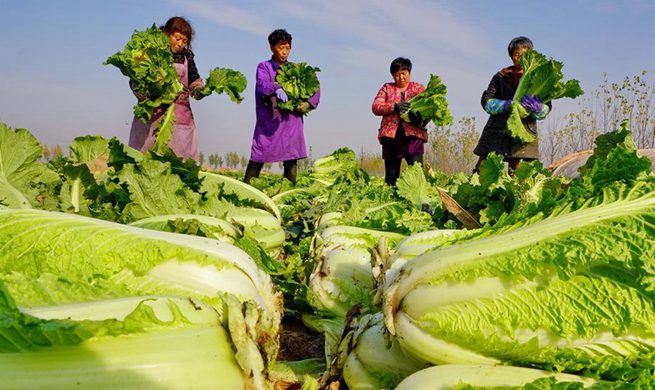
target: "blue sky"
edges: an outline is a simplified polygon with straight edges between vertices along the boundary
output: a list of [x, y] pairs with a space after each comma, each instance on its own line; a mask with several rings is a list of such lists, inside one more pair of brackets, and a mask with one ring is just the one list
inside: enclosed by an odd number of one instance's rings
[[[388, 70], [390, 61], [400, 55], [413, 60], [412, 80], [425, 83], [432, 72], [440, 75], [449, 88], [448, 97], [454, 117], [475, 116], [481, 126], [487, 118], [478, 101], [494, 72], [510, 63], [506, 50], [509, 39], [520, 34], [530, 36], [538, 50], [563, 62], [565, 78], [577, 78], [589, 93], [602, 81], [604, 72], [611, 82], [647, 70], [652, 83], [655, 66], [655, 9], [653, 0], [608, 0], [494, 1], [472, 0], [430, 1], [348, 0], [314, 1], [222, 1], [179, 0], [103, 1], [0, 0], [2, 64], [0, 68], [0, 120], [12, 126], [29, 128], [43, 143], [67, 145], [76, 135], [98, 134], [127, 141], [134, 100], [125, 77], [115, 68], [101, 64], [128, 41], [133, 30], [164, 23], [171, 15], [187, 16], [196, 31], [193, 45], [199, 70], [204, 78], [216, 66], [233, 68], [244, 73], [249, 82], [245, 100], [237, 106], [225, 96], [214, 95], [192, 105], [197, 124], [200, 149], [206, 153], [234, 151], [248, 155], [254, 122], [254, 76], [256, 65], [271, 56], [265, 36], [275, 28], [286, 28], [294, 37], [291, 61], [304, 61], [321, 68], [322, 103], [306, 120], [306, 140], [316, 158], [342, 146], [372, 152], [380, 150], [375, 137], [380, 118], [372, 116], [370, 104], [380, 86], [391, 79]], [[576, 108], [572, 102], [555, 105], [554, 116]]]

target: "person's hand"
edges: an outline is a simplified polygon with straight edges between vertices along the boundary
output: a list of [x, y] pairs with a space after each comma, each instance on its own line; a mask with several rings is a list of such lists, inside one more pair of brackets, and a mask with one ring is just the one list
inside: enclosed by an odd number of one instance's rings
[[204, 81], [201, 77], [193, 82], [189, 85], [190, 95], [196, 100], [200, 100], [209, 95], [203, 92], [203, 90], [205, 85]]
[[207, 96], [208, 95], [206, 95], [202, 93], [196, 92], [194, 91], [193, 95], [192, 95], [194, 99], [199, 101], [200, 100]]
[[512, 99], [508, 99], [507, 101], [506, 99], [503, 105], [503, 112], [509, 112], [511, 109], [511, 104], [513, 101]]
[[175, 101], [178, 103], [181, 103], [186, 104], [189, 102], [190, 94], [189, 90], [185, 88], [178, 94]]
[[278, 88], [275, 92], [276, 97], [278, 101], [284, 103], [288, 101], [288, 97], [286, 93], [282, 88]]
[[132, 80], [130, 80], [129, 84], [132, 91], [135, 96], [139, 102], [146, 100], [148, 98], [143, 94], [141, 93], [136, 90], [136, 83]]
[[312, 107], [309, 103], [305, 101], [306, 102], [301, 102], [295, 109], [294, 111], [298, 113], [303, 115], [309, 112], [312, 108]]
[[420, 115], [414, 111], [408, 111], [409, 123], [413, 125], [414, 126], [423, 128], [422, 127], [424, 126], [424, 122]]
[[409, 102], [405, 101], [401, 102], [398, 102], [394, 104], [394, 106], [393, 111], [396, 113], [400, 113], [400, 114], [404, 113], [409, 110], [410, 105]]
[[207, 96], [209, 96], [202, 92], [203, 88], [196, 88], [192, 90], [191, 91], [191, 96], [196, 100], [200, 100]]
[[522, 106], [526, 108], [528, 110], [533, 112], [534, 113], [538, 114], [542, 112], [542, 104], [540, 101], [539, 97], [537, 96], [532, 97], [532, 96], [526, 94], [522, 99], [521, 102]]

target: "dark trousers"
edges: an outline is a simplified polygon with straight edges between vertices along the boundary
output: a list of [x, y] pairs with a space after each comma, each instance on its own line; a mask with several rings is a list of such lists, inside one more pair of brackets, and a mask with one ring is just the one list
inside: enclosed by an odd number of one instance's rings
[[[243, 181], [246, 183], [250, 183], [250, 179], [258, 177], [264, 165], [264, 163], [254, 161], [250, 160], [246, 169], [245, 176]], [[295, 186], [297, 175], [297, 160], [289, 160], [283, 162], [284, 172], [283, 174], [285, 178], [292, 182]]]
[[[385, 165], [385, 182], [391, 186], [395, 186], [396, 182], [400, 175], [400, 171], [402, 160], [402, 158], [398, 157], [388, 157], [384, 159]], [[423, 154], [407, 155], [405, 159], [408, 165], [412, 165], [416, 163], [423, 163]]]

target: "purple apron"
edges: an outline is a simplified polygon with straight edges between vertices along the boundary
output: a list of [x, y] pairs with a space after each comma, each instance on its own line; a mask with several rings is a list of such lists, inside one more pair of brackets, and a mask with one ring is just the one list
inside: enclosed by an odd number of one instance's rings
[[[175, 117], [174, 131], [168, 145], [175, 153], [178, 157], [185, 158], [192, 158], [198, 161], [199, 157], [195, 126], [189, 100], [188, 63], [186, 57], [183, 63], [176, 63], [174, 64], [183, 86], [183, 91], [179, 94], [174, 103]], [[130, 135], [129, 146], [144, 152], [148, 150], [155, 142], [157, 134], [157, 124], [164, 114], [167, 107], [159, 107], [154, 110], [151, 122], [143, 123], [136, 116], [133, 120]]]
[[[257, 67], [255, 93], [256, 123], [253, 136], [250, 159], [255, 162], [268, 163], [307, 158], [307, 154], [304, 133], [304, 120], [302, 114], [286, 111], [275, 112], [269, 102], [271, 96], [275, 96], [275, 92], [280, 86], [274, 81], [280, 66], [272, 60], [261, 62]], [[315, 108], [319, 105], [320, 98], [320, 90], [307, 101]]]

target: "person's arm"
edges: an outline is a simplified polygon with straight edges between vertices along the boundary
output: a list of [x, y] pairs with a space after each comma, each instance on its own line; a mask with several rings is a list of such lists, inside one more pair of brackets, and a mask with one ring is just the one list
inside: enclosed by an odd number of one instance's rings
[[[187, 57], [188, 80], [188, 82], [190, 86], [199, 79], [200, 79], [200, 77], [194, 58], [195, 57], [194, 53], [189, 50]], [[189, 90], [192, 90], [191, 86]]]
[[547, 114], [548, 115], [552, 108], [550, 102], [545, 104], [544, 105], [543, 103], [541, 112], [537, 113], [532, 111], [531, 115], [534, 119], [538, 120], [542, 120], [546, 118]]
[[317, 108], [320, 102], [320, 87], [319, 89], [314, 95], [309, 98], [307, 102], [309, 103], [312, 108], [313, 109]]
[[261, 96], [269, 96], [275, 94], [275, 91], [281, 87], [279, 84], [275, 83], [274, 77], [275, 76], [271, 77], [270, 73], [266, 66], [266, 62], [263, 62], [258, 65], [256, 75], [256, 93]]
[[316, 108], [320, 101], [320, 88], [317, 92], [306, 101], [301, 102], [294, 110], [295, 113], [303, 115]]
[[492, 98], [486, 100], [484, 107], [485, 112], [491, 115], [496, 115], [508, 112], [511, 104], [512, 100], [503, 100]]
[[542, 120], [547, 116], [550, 111], [551, 107], [552, 107], [550, 103], [542, 103], [537, 95], [533, 96], [527, 94], [521, 99], [521, 104], [529, 113], [532, 118], [536, 120]]
[[489, 84], [487, 88], [483, 93], [481, 99], [481, 104], [483, 108], [488, 114], [492, 115], [496, 115], [504, 113], [509, 111], [511, 100], [502, 100], [497, 98], [497, 94], [499, 81], [499, 75], [494, 75]]
[[391, 115], [394, 111], [394, 102], [387, 102], [388, 89], [386, 84], [381, 87], [373, 101], [372, 107], [372, 111], [374, 115], [379, 116]]
[[129, 81], [129, 85], [132, 92], [139, 102], [146, 100], [147, 97], [141, 93], [136, 90], [136, 85], [134, 81], [130, 79]]

